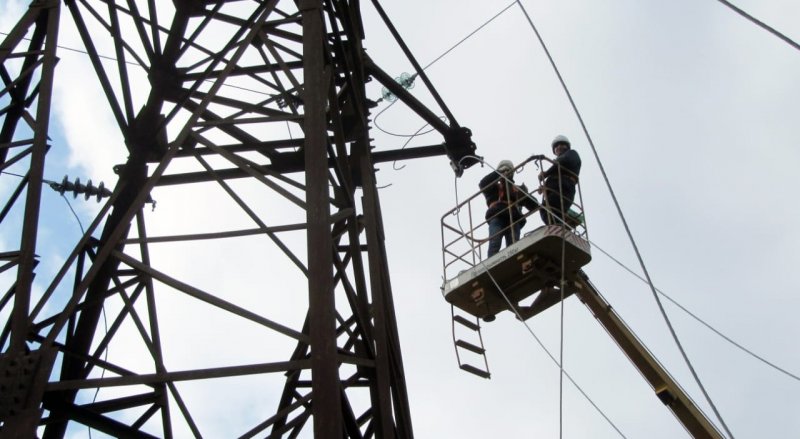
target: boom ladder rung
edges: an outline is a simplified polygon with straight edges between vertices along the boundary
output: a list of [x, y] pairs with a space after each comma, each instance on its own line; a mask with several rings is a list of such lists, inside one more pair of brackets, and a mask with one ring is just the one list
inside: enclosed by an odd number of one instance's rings
[[485, 349], [481, 347], [476, 346], [463, 340], [458, 339], [460, 340], [456, 340], [456, 346], [463, 348], [480, 355], [484, 355], [485, 353]]
[[463, 317], [459, 315], [455, 315], [454, 318], [455, 321], [470, 329], [474, 331], [477, 331], [481, 328], [475, 323], [471, 322]]
[[468, 364], [462, 364], [461, 363], [460, 368], [465, 371], [471, 373], [480, 377], [488, 379], [491, 378], [491, 374], [488, 372], [475, 367]]

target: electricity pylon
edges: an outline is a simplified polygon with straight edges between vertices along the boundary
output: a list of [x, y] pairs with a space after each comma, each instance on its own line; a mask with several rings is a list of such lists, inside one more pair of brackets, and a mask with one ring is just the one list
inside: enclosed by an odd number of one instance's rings
[[[176, 0], [169, 2], [105, 1], [35, 1], [0, 47], [2, 67], [0, 155], [3, 167], [25, 167], [26, 174], [0, 214], [20, 212], [19, 246], [0, 254], [6, 263], [1, 270], [15, 273], [0, 304], [6, 324], [0, 337], [0, 437], [61, 438], [78, 424], [117, 437], [209, 436], [207, 414], [239, 416], [242, 407], [232, 407], [225, 392], [196, 390], [205, 383], [246, 378], [245, 391], [262, 402], [225, 435], [291, 437], [310, 430], [317, 437], [413, 437], [374, 170], [375, 163], [447, 154], [458, 173], [475, 150], [468, 129], [459, 127], [377, 3], [372, 1], [449, 120], [446, 124], [369, 59], [362, 48], [364, 32], [357, 0], [250, 1]], [[100, 110], [112, 113], [129, 157], [114, 169], [119, 177], [113, 191], [57, 273], [36, 276], [38, 224], [56, 59], [59, 13], [73, 22], [109, 106]], [[374, 77], [444, 136], [443, 144], [402, 150], [376, 150], [369, 137], [369, 101], [364, 86]], [[156, 222], [161, 209], [182, 213], [179, 221]], [[192, 344], [204, 344], [214, 358], [187, 349]], [[154, 213], [148, 207], [158, 196], [166, 199]], [[249, 223], [229, 221], [231, 214]], [[159, 235], [147, 234], [154, 223]], [[204, 328], [216, 337], [206, 341]], [[229, 355], [231, 345], [240, 355]]]

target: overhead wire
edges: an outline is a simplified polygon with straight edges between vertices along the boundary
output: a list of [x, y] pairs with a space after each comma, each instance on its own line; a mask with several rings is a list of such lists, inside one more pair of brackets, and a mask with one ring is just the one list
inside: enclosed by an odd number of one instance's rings
[[[423, 67], [422, 68], [423, 71], [429, 68], [449, 54], [455, 49], [504, 13], [512, 7], [513, 7], [516, 1], [512, 1], [512, 2], [495, 14], [449, 48]], [[394, 105], [398, 100], [393, 101], [378, 113], [373, 120], [373, 122], [376, 128], [388, 135], [399, 137], [415, 137], [414, 135], [410, 135], [394, 133], [388, 131], [379, 126], [378, 119], [383, 113]], [[427, 131], [423, 133], [417, 135], [424, 135], [431, 131]], [[378, 102], [384, 99], [380, 98]]]
[[[563, 367], [563, 363], [555, 357], [534, 332], [510, 300], [503, 289], [485, 265], [485, 261], [479, 259], [479, 263], [505, 301], [509, 308], [515, 315], [517, 319], [524, 325], [528, 332], [547, 355], [559, 368], [562, 377], [566, 377], [584, 397], [621, 437], [626, 438], [624, 434]], [[467, 158], [474, 159], [490, 168], [496, 172], [498, 171], [483, 159], [476, 156], [469, 155], [462, 158], [462, 161]], [[458, 177], [454, 178], [455, 188], [456, 206], [460, 205], [458, 193]], [[458, 215], [459, 211], [456, 211], [457, 219], [457, 223], [462, 234], [466, 237], [466, 233], [463, 229]], [[498, 172], [505, 181], [514, 184], [511, 180]], [[544, 209], [551, 213], [546, 207], [540, 204], [540, 208]], [[526, 194], [526, 196], [533, 199], [530, 194]], [[560, 218], [556, 218], [563, 223], [565, 222]], [[561, 408], [559, 417], [561, 417]], [[563, 394], [559, 395], [563, 398]]]
[[758, 19], [726, 0], [716, 0], [748, 20], [782, 40], [794, 48], [800, 51], [800, 44], [799, 44], [782, 33]]
[[517, 2], [513, 1], [505, 7], [483, 23], [444, 52], [425, 66], [423, 70], [427, 69], [447, 55], [453, 50], [459, 46], [486, 26], [508, 10]]
[[[424, 71], [442, 59], [447, 55], [508, 10], [517, 2], [513, 1], [484, 22], [452, 46], [446, 50], [430, 62], [420, 69]], [[427, 123], [413, 134], [404, 134], [391, 132], [381, 127], [378, 121], [381, 115], [394, 105], [399, 100], [394, 100], [378, 112], [372, 120], [374, 127], [385, 134], [396, 137], [407, 137], [408, 139], [400, 149], [403, 149], [416, 137], [424, 135], [434, 131], [435, 127], [425, 132], [420, 132], [424, 127], [428, 125]], [[402, 170], [406, 166], [396, 167], [396, 161], [391, 165], [395, 171]], [[378, 187], [378, 189], [382, 189], [390, 187], [392, 183]], [[381, 97], [377, 102], [384, 101]], [[446, 120], [446, 116], [440, 116]]]
[[[800, 382], [800, 376], [796, 375], [766, 359], [732, 339], [697, 315], [673, 298], [656, 287], [658, 293], [693, 319], [737, 348], [768, 366], [778, 371], [799, 382]], [[637, 273], [594, 242], [589, 240], [590, 244], [630, 274], [646, 284], [647, 284], [647, 279]]]
[[[275, 96], [275, 95], [265, 92], [231, 84], [222, 83], [222, 86], [249, 92], [266, 96]], [[57, 45], [56, 47], [62, 49], [73, 52], [83, 54], [89, 56], [90, 54], [86, 51], [61, 45]], [[98, 53], [98, 58], [116, 62], [117, 60], [115, 57], [99, 54]], [[124, 63], [138, 67], [143, 67], [139, 64], [132, 61], [125, 60]], [[214, 79], [205, 79], [204, 82], [214, 82]], [[9, 34], [0, 30], [0, 35], [9, 35]], [[30, 38], [24, 37], [23, 40], [30, 41]]]
[[671, 335], [694, 379], [704, 396], [706, 401], [712, 409], [723, 428], [731, 439], [734, 437], [707, 391], [689, 358], [661, 302], [634, 238], [631, 232], [609, 179], [590, 134], [572, 96], [543, 39], [524, 6], [519, 0], [516, 1], [534, 32], [556, 74], [563, 89], [566, 94], [587, 139], [615, 206], [643, 272], [647, 280], [654, 298]]
[[[71, 204], [71, 203], [64, 193], [60, 193], [61, 197], [63, 198], [74, 217], [81, 231], [81, 234], [84, 235], [85, 231], [84, 227], [79, 217]], [[8, 171], [3, 171], [0, 173], [22, 178], [26, 178], [26, 176]], [[41, 182], [47, 184], [58, 184], [51, 180], [43, 179], [42, 178]]]

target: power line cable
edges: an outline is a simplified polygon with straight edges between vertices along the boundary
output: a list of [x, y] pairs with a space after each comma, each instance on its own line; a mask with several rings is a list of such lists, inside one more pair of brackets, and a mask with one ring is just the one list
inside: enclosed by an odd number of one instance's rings
[[[766, 359], [740, 344], [717, 329], [660, 289], [656, 288], [656, 291], [662, 296], [699, 323], [707, 328], [737, 348], [768, 366], [782, 373], [795, 380], [800, 382], [800, 376], [794, 374]], [[589, 240], [591, 245], [629, 273], [646, 284], [647, 280], [605, 250], [593, 241]]]
[[[85, 51], [61, 45], [56, 45], [56, 47], [65, 50], [86, 55], [89, 55], [89, 53]], [[111, 56], [103, 55], [98, 53], [98, 58], [116, 62], [118, 60]], [[136, 63], [132, 61], [125, 60], [124, 62], [127, 64], [136, 66], [141, 68], [140, 64]], [[7, 36], [10, 34], [5, 32], [0, 31], [0, 34]], [[27, 37], [21, 38], [26, 41], [32, 41]]]
[[[472, 31], [460, 40], [422, 68], [423, 72], [449, 54], [463, 43], [473, 36], [512, 7], [517, 1], [513, 1], [505, 7]], [[394, 133], [388, 131], [379, 126], [378, 121], [380, 115], [394, 105], [398, 101], [396, 100], [392, 102], [378, 113], [373, 120], [375, 127], [386, 134], [398, 137], [414, 137], [414, 135], [410, 135]], [[431, 131], [427, 131], [423, 133], [418, 134], [420, 135], [426, 134]]]
[[[12, 175], [13, 176], [21, 178], [26, 178], [26, 176], [24, 175], [19, 174], [7, 171], [2, 171], [2, 174]], [[50, 181], [46, 180], [42, 180], [43, 182], [47, 183]]]
[[425, 70], [440, 60], [471, 37], [497, 18], [512, 7], [513, 7], [516, 1], [512, 1], [512, 2], [482, 24], [440, 55], [424, 67], [423, 66], [423, 70]]
[[[266, 96], [275, 96], [272, 94], [236, 85], [223, 83], [222, 86], [236, 89]], [[90, 54], [86, 51], [65, 46], [59, 45], [55, 47], [73, 52], [83, 54], [89, 56]], [[100, 54], [97, 54], [98, 58], [116, 62], [118, 60], [114, 57]], [[130, 65], [143, 68], [145, 68], [139, 64], [131, 61], [125, 60], [124, 63]], [[211, 79], [205, 79], [204, 82], [215, 82]], [[0, 35], [9, 35], [8, 33], [0, 31]], [[30, 42], [30, 38], [24, 37], [23, 39]]]
[[733, 4], [726, 0], [716, 0], [753, 23], [766, 30], [796, 49], [800, 51], [800, 44], [799, 44], [774, 28], [759, 20]]
[[73, 208], [70, 201], [69, 200], [66, 196], [65, 194], [61, 194], [61, 196], [64, 200], [75, 218], [79, 227], [81, 231], [81, 235], [85, 235], [85, 230], [83, 225], [79, 217]]
[[520, 1], [516, 0], [542, 47], [562, 86], [577, 117], [587, 139], [613, 201], [641, 267], [650, 287], [651, 291], [669, 331], [694, 379], [724, 429], [730, 438], [734, 438], [723, 418], [704, 386], [684, 349], [656, 291], [651, 278], [647, 270], [640, 252], [622, 211], [619, 202], [611, 185], [607, 174], [603, 166], [593, 141], [571, 94], [544, 41], [525, 8]]

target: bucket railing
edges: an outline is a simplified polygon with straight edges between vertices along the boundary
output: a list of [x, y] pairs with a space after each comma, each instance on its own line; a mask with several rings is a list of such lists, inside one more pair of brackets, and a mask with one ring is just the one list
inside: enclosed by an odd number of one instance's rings
[[[492, 218], [486, 218], [487, 204], [482, 190], [478, 190], [442, 215], [441, 223], [442, 255], [444, 282], [451, 280], [460, 273], [473, 267], [487, 259], [488, 243], [493, 236], [489, 235], [489, 222]], [[585, 219], [580, 185], [575, 181], [576, 191], [574, 199], [564, 215], [559, 215], [562, 206], [551, 206], [546, 194], [553, 189], [540, 186], [530, 193], [525, 190], [524, 185], [518, 185], [517, 196], [511, 197], [512, 191], [507, 191], [506, 207], [495, 215], [509, 215], [510, 220], [508, 226], [493, 235], [502, 237], [519, 224], [523, 224], [520, 239], [543, 224], [540, 215], [533, 215], [543, 210], [551, 215], [551, 221], [584, 239], [589, 239]], [[515, 168], [514, 172], [519, 174], [526, 162]], [[562, 200], [561, 185], [559, 185], [557, 200]], [[511, 232], [512, 240], [516, 237]]]

